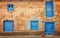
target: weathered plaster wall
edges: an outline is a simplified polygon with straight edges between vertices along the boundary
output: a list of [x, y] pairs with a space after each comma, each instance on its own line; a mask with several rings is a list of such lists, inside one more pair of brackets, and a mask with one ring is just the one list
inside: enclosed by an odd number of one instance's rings
[[[60, 15], [59, 13], [60, 13], [59, 9], [60, 11], [60, 5], [59, 4], [60, 2], [56, 2], [55, 0], [54, 5], [54, 15], [56, 15], [52, 18], [48, 18], [48, 20], [45, 16], [45, 2], [44, 1], [40, 2], [41, 1], [30, 2], [24, 1], [22, 2], [0, 2], [0, 30], [2, 33], [3, 29], [3, 21], [6, 20], [14, 20], [14, 32], [22, 31], [26, 32], [24, 31], [30, 31], [28, 28], [29, 24], [30, 23], [28, 23], [31, 18], [32, 20], [32, 17], [35, 17], [38, 21], [39, 19], [40, 25], [40, 30], [38, 31], [44, 31], [44, 23], [42, 22], [47, 21], [55, 21], [56, 23], [56, 31], [60, 32], [60, 28], [59, 30], [60, 26], [60, 17], [59, 19]], [[10, 3], [14, 4], [14, 11], [12, 12], [7, 11], [7, 4], [9, 4]], [[26, 28], [27, 28], [27, 29], [26, 30]]]

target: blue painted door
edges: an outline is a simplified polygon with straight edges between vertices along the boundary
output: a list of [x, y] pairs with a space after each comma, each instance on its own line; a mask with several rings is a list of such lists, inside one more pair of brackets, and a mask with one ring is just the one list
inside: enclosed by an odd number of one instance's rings
[[45, 4], [46, 13], [46, 17], [53, 17], [54, 15], [54, 6], [53, 1], [46, 1]]
[[32, 19], [30, 22], [30, 29], [33, 30], [38, 30], [39, 28], [38, 29], [39, 24], [40, 23], [36, 20], [33, 21]]
[[14, 27], [14, 23], [13, 20], [5, 20], [4, 23], [4, 32], [12, 32]]
[[51, 34], [49, 35], [53, 35], [55, 31], [55, 22], [45, 22], [45, 26], [44, 24], [45, 28], [45, 34], [47, 35]]

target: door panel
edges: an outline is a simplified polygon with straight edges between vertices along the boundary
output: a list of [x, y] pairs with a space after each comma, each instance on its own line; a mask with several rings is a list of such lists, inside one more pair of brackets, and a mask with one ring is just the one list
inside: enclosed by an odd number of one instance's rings
[[55, 22], [45, 22], [45, 26], [44, 24], [45, 28], [45, 33], [48, 34], [54, 34], [55, 30]]
[[4, 32], [12, 32], [14, 27], [14, 23], [13, 20], [5, 20], [4, 23]]

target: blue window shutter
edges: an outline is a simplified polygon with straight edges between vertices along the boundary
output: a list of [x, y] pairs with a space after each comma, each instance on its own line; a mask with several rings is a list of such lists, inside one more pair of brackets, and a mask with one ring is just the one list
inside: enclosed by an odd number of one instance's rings
[[54, 6], [53, 1], [46, 1], [45, 4], [46, 13], [46, 17], [53, 17], [54, 15]]
[[39, 28], [38, 29], [39, 25], [39, 22], [36, 20], [33, 21], [32, 19], [30, 22], [30, 29], [33, 30], [38, 30]]

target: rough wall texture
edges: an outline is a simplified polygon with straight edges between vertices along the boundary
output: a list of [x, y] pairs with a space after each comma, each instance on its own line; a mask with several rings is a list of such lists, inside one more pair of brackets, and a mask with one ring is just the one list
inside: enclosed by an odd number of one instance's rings
[[54, 19], [56, 22], [56, 29], [59, 33], [60, 32], [60, 28], [59, 30], [60, 26], [60, 4], [59, 6], [60, 2], [60, 1], [58, 2], [56, 2], [54, 3], [55, 7], [55, 12], [56, 14]]
[[[54, 12], [55, 16], [52, 18], [48, 18], [48, 20], [45, 16], [45, 2], [44, 1], [40, 2], [41, 1], [29, 2], [24, 1], [22, 2], [0, 2], [0, 32], [3, 32], [3, 21], [6, 20], [14, 20], [14, 32], [25, 31], [23, 32], [27, 31], [31, 31], [28, 29], [29, 23], [29, 21], [34, 18], [31, 17], [33, 17], [37, 20], [39, 20], [40, 24], [39, 23], [40, 27], [40, 30], [38, 31], [44, 31], [44, 23], [42, 22], [47, 21], [55, 21], [56, 23], [56, 31], [60, 32], [60, 17], [59, 19], [60, 15], [59, 12], [60, 14], [60, 5], [59, 4], [60, 2], [57, 1], [57, 3], [55, 0], [54, 5]], [[7, 4], [9, 4], [10, 3], [14, 4], [14, 11], [12, 12], [7, 11]]]

